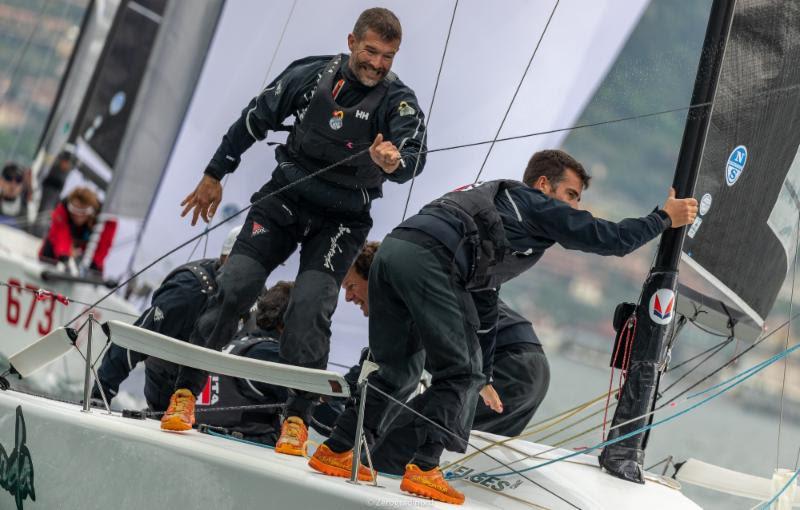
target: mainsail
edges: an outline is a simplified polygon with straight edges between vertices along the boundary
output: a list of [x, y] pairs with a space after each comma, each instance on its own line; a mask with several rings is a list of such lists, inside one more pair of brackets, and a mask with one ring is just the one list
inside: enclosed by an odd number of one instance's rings
[[[733, 325], [733, 333], [739, 338], [749, 339], [757, 336], [774, 304], [796, 251], [800, 203], [798, 192], [800, 183], [800, 5], [790, 2], [740, 0], [737, 6], [720, 78], [694, 195], [700, 204], [700, 214], [687, 232], [682, 252], [682, 280], [693, 288], [691, 273], [695, 273], [714, 288], [727, 308], [744, 312], [756, 327], [750, 327], [743, 321]], [[685, 299], [680, 308], [690, 316], [695, 314], [689, 307], [695, 303]], [[698, 314], [696, 320], [703, 323], [706, 314]]]

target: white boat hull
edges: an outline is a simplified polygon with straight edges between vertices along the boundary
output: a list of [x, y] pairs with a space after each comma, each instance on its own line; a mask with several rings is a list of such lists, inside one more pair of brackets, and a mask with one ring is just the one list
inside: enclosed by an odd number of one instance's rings
[[[0, 392], [0, 442], [8, 458], [18, 458], [23, 445], [30, 452], [31, 478], [17, 481], [15, 487], [0, 488], [0, 508], [15, 508], [14, 489], [24, 488], [28, 480], [36, 497], [26, 496], [20, 509], [125, 509], [132, 508], [251, 509], [273, 508], [292, 509], [431, 508], [455, 508], [451, 505], [416, 498], [400, 492], [398, 479], [380, 475], [379, 488], [314, 473], [302, 458], [279, 455], [269, 449], [190, 431], [183, 434], [161, 432], [157, 421], [130, 419], [96, 410], [85, 414], [78, 406], [11, 391]], [[490, 467], [494, 472], [505, 470], [483, 455], [464, 463], [464, 470], [474, 469], [467, 478], [453, 483], [468, 496], [464, 508], [513, 510], [534, 508], [629, 509], [699, 509], [675, 488], [653, 482], [636, 486], [601, 473], [594, 457], [582, 455], [570, 460], [526, 473], [529, 478], [559, 496], [561, 500], [518, 475], [500, 479], [479, 473]], [[507, 463], [541, 451], [547, 447], [517, 440], [490, 451]], [[4, 465], [0, 458], [0, 481], [19, 466], [19, 462]], [[518, 470], [542, 462], [533, 457], [513, 464]], [[485, 444], [489, 436], [475, 432], [470, 441]], [[21, 432], [16, 425], [18, 408], [25, 422]], [[445, 461], [455, 460], [460, 454], [447, 454]]]

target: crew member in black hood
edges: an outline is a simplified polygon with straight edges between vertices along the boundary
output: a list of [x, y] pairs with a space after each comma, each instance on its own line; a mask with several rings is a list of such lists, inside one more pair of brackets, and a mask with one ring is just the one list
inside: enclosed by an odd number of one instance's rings
[[[238, 316], [253, 302], [268, 275], [301, 245], [300, 266], [280, 341], [282, 362], [312, 368], [326, 368], [329, 351], [330, 324], [342, 279], [361, 248], [372, 225], [370, 203], [381, 196], [383, 181], [405, 182], [423, 169], [425, 148], [423, 116], [414, 93], [390, 69], [401, 42], [401, 26], [395, 15], [385, 8], [372, 8], [361, 13], [348, 40], [350, 55], [310, 57], [295, 61], [246, 106], [238, 120], [228, 130], [196, 189], [183, 200], [184, 216], [191, 211], [193, 225], [199, 217], [208, 222], [222, 199], [221, 177], [235, 170], [244, 151], [270, 131], [290, 130], [287, 142], [276, 149], [277, 166], [270, 181], [251, 197], [253, 204], [224, 272], [220, 276], [216, 292], [191, 337], [192, 343], [219, 350], [231, 338]], [[302, 456], [308, 418], [319, 397], [296, 391], [289, 400], [286, 419], [275, 451]], [[176, 381], [174, 403], [161, 421], [163, 430], [188, 430], [194, 421], [194, 414], [183, 412], [207, 379], [203, 371], [184, 368]], [[296, 120], [291, 128], [284, 127], [283, 121], [293, 115]], [[269, 196], [289, 183], [291, 188]]]

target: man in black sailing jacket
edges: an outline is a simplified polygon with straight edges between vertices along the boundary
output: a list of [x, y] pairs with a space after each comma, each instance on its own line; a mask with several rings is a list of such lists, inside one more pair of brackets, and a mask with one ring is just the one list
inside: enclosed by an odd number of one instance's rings
[[[696, 199], [676, 199], [672, 190], [662, 209], [641, 218], [631, 218], [615, 223], [593, 217], [589, 212], [578, 210], [578, 202], [590, 178], [579, 162], [562, 151], [551, 150], [534, 153], [525, 171], [523, 181], [499, 180], [463, 187], [428, 204], [416, 215], [403, 222], [386, 237], [373, 262], [369, 277], [369, 346], [379, 369], [369, 377], [364, 427], [369, 434], [384, 428], [391, 402], [381, 392], [403, 403], [417, 385], [424, 361], [433, 377], [431, 386], [424, 393], [426, 400], [413, 426], [418, 431], [414, 457], [407, 467], [400, 486], [403, 490], [450, 503], [461, 504], [465, 497], [446, 482], [437, 466], [443, 449], [464, 452], [478, 396], [491, 387], [496, 333], [498, 290], [500, 285], [532, 267], [549, 247], [558, 242], [565, 248], [606, 255], [625, 256], [668, 229], [692, 223], [697, 211]], [[315, 453], [308, 465], [329, 475], [349, 476], [347, 457], [355, 442], [357, 409], [349, 406], [338, 420], [330, 438]], [[477, 331], [490, 331], [479, 338]]]
[[[197, 188], [184, 199], [184, 215], [193, 210], [192, 224], [200, 216], [207, 222], [222, 198], [220, 179], [237, 168], [242, 154], [257, 140], [263, 140], [269, 131], [284, 130], [283, 121], [291, 115], [296, 119], [286, 143], [276, 149], [277, 166], [270, 181], [251, 197], [253, 204], [217, 290], [191, 337], [192, 343], [219, 350], [230, 338], [238, 316], [254, 300], [268, 275], [301, 244], [300, 266], [281, 338], [281, 360], [289, 364], [324, 369], [328, 360], [331, 318], [337, 301], [339, 285], [371, 229], [370, 203], [381, 196], [384, 180], [401, 183], [411, 179], [424, 166], [424, 119], [413, 92], [390, 69], [401, 40], [401, 26], [395, 15], [386, 9], [372, 8], [361, 14], [347, 40], [351, 55], [309, 57], [294, 62], [250, 102], [225, 135]], [[319, 397], [295, 391], [288, 403], [287, 416], [275, 451], [302, 456], [308, 418]], [[184, 368], [176, 381], [174, 402], [162, 420], [163, 430], [187, 430], [195, 420], [190, 403], [206, 379], [202, 371]], [[269, 196], [288, 184], [291, 188]]]

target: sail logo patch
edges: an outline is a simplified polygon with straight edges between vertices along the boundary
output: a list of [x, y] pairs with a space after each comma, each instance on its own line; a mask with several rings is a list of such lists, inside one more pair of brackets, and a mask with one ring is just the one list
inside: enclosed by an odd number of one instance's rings
[[661, 325], [665, 325], [670, 323], [674, 314], [675, 293], [670, 289], [666, 288], [657, 291], [652, 295], [649, 304], [649, 315], [651, 320], [655, 323]]
[[746, 147], [744, 145], [740, 145], [733, 150], [729, 156], [726, 166], [725, 178], [728, 186], [733, 186], [737, 181], [743, 172], [746, 164], [748, 155]]

